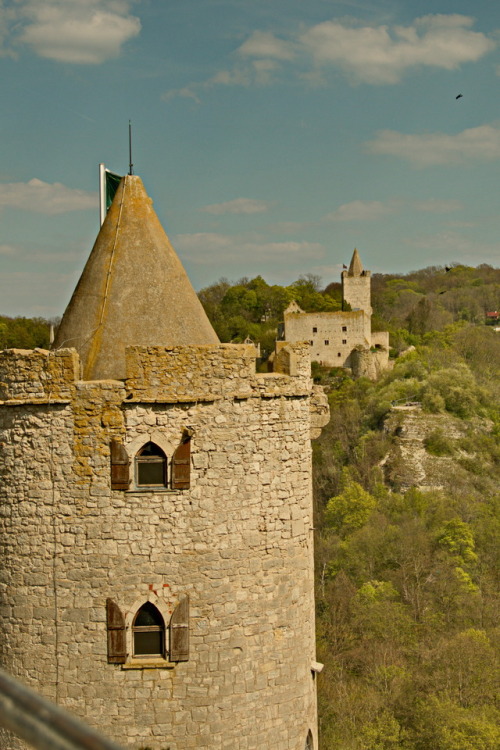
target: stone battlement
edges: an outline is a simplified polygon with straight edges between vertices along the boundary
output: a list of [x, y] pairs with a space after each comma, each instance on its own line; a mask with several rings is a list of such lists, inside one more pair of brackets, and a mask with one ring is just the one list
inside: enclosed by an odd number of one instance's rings
[[[303, 343], [288, 344], [280, 353], [275, 373], [256, 373], [255, 346], [246, 344], [233, 344], [157, 347], [133, 346], [126, 349], [126, 377], [123, 382], [129, 402], [156, 402], [169, 403], [211, 401], [226, 398], [273, 397], [309, 395], [311, 388], [308, 345]], [[104, 383], [109, 381], [80, 381], [79, 355], [73, 348], [52, 351], [11, 349], [0, 352], [0, 401], [7, 403], [39, 403], [67, 401], [72, 398], [76, 384], [84, 382]]]
[[79, 368], [79, 360], [77, 352], [73, 349], [67, 349], [50, 352], [42, 349], [27, 350], [15, 349], [0, 351], [0, 401], [6, 402], [15, 401], [45, 402], [50, 401], [56, 402], [70, 399], [75, 382], [78, 378]]

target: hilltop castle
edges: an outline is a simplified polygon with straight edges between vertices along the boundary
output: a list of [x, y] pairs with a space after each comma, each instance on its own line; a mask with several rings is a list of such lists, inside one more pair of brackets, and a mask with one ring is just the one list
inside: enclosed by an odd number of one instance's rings
[[[0, 352], [0, 444], [3, 456], [0, 489], [0, 663], [4, 668], [124, 746], [156, 750], [200, 748], [239, 750], [310, 750], [317, 748], [316, 675], [321, 667], [315, 661], [311, 443], [329, 416], [324, 396], [311, 382], [308, 344], [284, 344], [276, 355], [274, 373], [256, 374], [254, 346], [220, 344], [155, 213], [139, 176], [124, 176], [60, 326], [53, 350]], [[6, 735], [0, 737], [2, 750], [25, 748], [20, 740]]]
[[311, 361], [315, 361], [324, 366], [350, 368], [355, 377], [366, 376], [375, 379], [381, 372], [389, 367], [389, 332], [371, 332], [371, 272], [364, 270], [357, 250], [355, 248], [348, 271], [342, 271], [342, 305], [351, 309], [334, 312], [304, 312], [296, 302], [291, 302], [284, 313], [284, 340], [288, 342], [309, 341]]

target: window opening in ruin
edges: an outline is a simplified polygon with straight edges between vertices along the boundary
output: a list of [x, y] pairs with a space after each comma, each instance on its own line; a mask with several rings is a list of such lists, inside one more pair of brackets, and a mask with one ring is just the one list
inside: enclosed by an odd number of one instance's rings
[[151, 442], [147, 442], [136, 455], [136, 482], [137, 486], [167, 486], [167, 461], [166, 456], [159, 446]]
[[313, 343], [314, 343], [312, 339], [310, 342], [311, 347], [312, 345], [313, 347]]
[[158, 609], [150, 602], [146, 602], [138, 611], [133, 623], [133, 638], [134, 656], [145, 657], [145, 656], [164, 657], [165, 649], [165, 627], [163, 618]]
[[313, 327], [312, 331], [313, 333], [317, 333], [317, 327]]
[[325, 345], [329, 345], [329, 340], [325, 340], [324, 343]]
[[342, 326], [342, 332], [347, 332], [347, 326]]
[[305, 750], [313, 750], [313, 739], [311, 731], [309, 729], [307, 736], [305, 746]]
[[338, 353], [338, 357], [341, 357], [342, 355], [339, 351]]
[[343, 339], [342, 342], [342, 344], [347, 344], [347, 340], [345, 339]]

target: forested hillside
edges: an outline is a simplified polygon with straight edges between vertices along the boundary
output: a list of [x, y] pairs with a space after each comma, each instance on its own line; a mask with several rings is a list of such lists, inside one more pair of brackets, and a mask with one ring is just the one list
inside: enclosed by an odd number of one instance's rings
[[[315, 445], [316, 553], [318, 659], [326, 664], [319, 678], [320, 721], [323, 750], [493, 750], [500, 745], [499, 722], [500, 564], [500, 415], [499, 411], [500, 335], [487, 327], [454, 323], [442, 332], [426, 334], [420, 346], [397, 362], [394, 369], [376, 384], [324, 374], [324, 382], [329, 383], [332, 419]], [[451, 418], [461, 426], [459, 438], [438, 427], [426, 440], [428, 454], [448, 457], [446, 473], [439, 477], [441, 489], [399, 489], [404, 467], [384, 462], [399, 441], [398, 430], [385, 430], [388, 421], [401, 414], [390, 405], [408, 399], [419, 402], [422, 418], [431, 414], [436, 425], [441, 414], [444, 428]]]
[[50, 322], [42, 318], [31, 318], [21, 317], [11, 318], [7, 316], [0, 315], [0, 350], [10, 348], [15, 348], [30, 349], [38, 347], [43, 348], [48, 348], [49, 344]]

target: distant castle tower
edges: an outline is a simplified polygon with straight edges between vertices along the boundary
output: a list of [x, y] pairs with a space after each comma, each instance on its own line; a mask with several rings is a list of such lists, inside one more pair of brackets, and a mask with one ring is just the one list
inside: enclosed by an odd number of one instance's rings
[[[121, 744], [135, 750], [241, 749], [298, 750], [317, 748], [315, 640], [310, 436], [316, 437], [328, 417], [324, 396], [311, 384], [308, 344], [287, 344], [276, 354], [274, 374], [256, 374], [254, 346], [220, 344], [155, 214], [139, 177], [128, 175], [122, 181], [60, 327], [53, 352], [9, 350], [0, 353], [0, 443], [3, 459], [0, 487], [0, 665], [46, 696], [60, 703]], [[25, 748], [22, 742], [5, 733], [0, 739], [2, 750]]]
[[363, 310], [367, 315], [372, 316], [371, 297], [371, 272], [364, 269], [357, 249], [354, 249], [349, 269], [343, 271], [341, 276], [342, 282], [342, 295], [343, 301], [348, 303], [352, 310]]
[[371, 273], [364, 270], [357, 249], [355, 249], [348, 270], [342, 272], [342, 311], [306, 313], [294, 300], [284, 311], [283, 340], [277, 343], [278, 349], [286, 343], [308, 341], [310, 345], [310, 359], [324, 366], [349, 368], [355, 377], [365, 376], [374, 379], [391, 366], [389, 359], [389, 333], [372, 331], [371, 320], [372, 316], [371, 295]]

